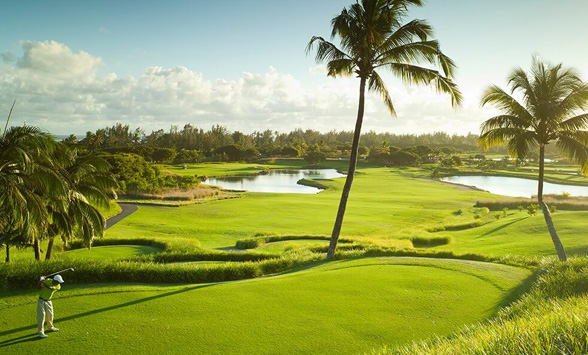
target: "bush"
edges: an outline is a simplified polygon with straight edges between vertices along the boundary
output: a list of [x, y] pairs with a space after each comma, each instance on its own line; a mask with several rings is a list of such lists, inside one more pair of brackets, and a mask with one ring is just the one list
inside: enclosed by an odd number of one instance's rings
[[527, 213], [531, 216], [535, 216], [539, 207], [539, 205], [535, 204], [530, 204], [527, 208]]
[[411, 240], [411, 241], [415, 247], [428, 247], [433, 246], [446, 245], [450, 243], [452, 238], [448, 237], [413, 237], [409, 239]]

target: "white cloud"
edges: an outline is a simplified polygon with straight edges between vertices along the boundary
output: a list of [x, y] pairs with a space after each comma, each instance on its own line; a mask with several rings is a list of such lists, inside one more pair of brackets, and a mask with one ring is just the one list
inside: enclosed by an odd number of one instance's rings
[[[228, 129], [249, 132], [268, 129], [286, 131], [298, 128], [322, 130], [350, 130], [354, 128], [358, 99], [358, 82], [356, 78], [326, 78], [324, 65], [309, 69], [312, 76], [323, 76], [314, 87], [306, 85], [292, 75], [281, 73], [273, 67], [265, 73], [245, 73], [237, 80], [209, 80], [202, 74], [181, 66], [174, 68], [148, 67], [140, 77], [119, 77], [115, 74], [98, 75], [98, 68], [103, 65], [101, 58], [82, 51], [75, 53], [65, 45], [54, 41], [38, 42], [22, 42], [23, 54], [14, 60], [0, 64], [0, 109], [7, 111], [7, 107], [15, 97], [18, 101], [12, 123], [37, 125], [58, 134], [82, 133], [119, 122], [142, 127], [148, 131], [188, 123], [204, 128], [217, 124], [226, 125]], [[390, 80], [389, 87], [399, 118], [391, 118], [379, 97], [368, 95], [366, 102], [365, 130], [389, 131], [397, 133], [419, 133], [443, 130], [450, 132], [466, 133], [470, 130], [476, 132], [479, 125], [480, 110], [468, 102], [460, 112], [452, 110], [448, 96], [438, 95], [428, 88], [406, 88], [400, 83]]]

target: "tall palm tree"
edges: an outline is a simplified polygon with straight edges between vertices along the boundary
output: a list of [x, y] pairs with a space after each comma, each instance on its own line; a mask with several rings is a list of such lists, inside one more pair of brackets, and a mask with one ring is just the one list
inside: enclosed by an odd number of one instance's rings
[[[355, 75], [360, 79], [359, 96], [359, 104], [350, 157], [349, 168], [332, 234], [327, 258], [333, 257], [339, 236], [356, 167], [359, 142], [364, 113], [366, 87], [381, 96], [391, 115], [396, 114], [389, 92], [377, 70], [387, 69], [407, 83], [422, 85], [434, 84], [438, 92], [450, 94], [454, 106], [459, 105], [462, 97], [457, 87], [452, 81], [455, 66], [452, 60], [441, 52], [438, 41], [430, 39], [433, 33], [432, 27], [424, 20], [413, 20], [403, 24], [410, 5], [423, 6], [423, 0], [358, 0], [355, 4], [343, 9], [341, 14], [331, 20], [332, 27], [331, 38], [340, 37], [341, 49], [321, 37], [312, 37], [307, 47], [307, 54], [317, 46], [316, 60], [318, 63], [327, 62], [328, 76], [334, 77]], [[430, 66], [441, 67], [443, 73], [429, 67], [421, 66], [421, 62]]]
[[48, 229], [49, 241], [45, 257], [48, 261], [51, 257], [52, 249], [55, 237], [60, 236], [64, 242], [76, 236], [80, 237], [89, 248], [94, 238], [102, 236], [104, 231], [106, 220], [96, 206], [106, 207], [111, 199], [116, 198], [115, 190], [117, 183], [114, 177], [109, 170], [109, 164], [103, 159], [94, 155], [79, 156], [77, 150], [69, 147], [65, 144], [59, 144], [58, 148], [55, 153], [58, 164], [67, 186], [67, 193], [60, 198], [48, 201], [48, 208], [51, 222]]
[[[544, 160], [546, 146], [553, 141], [561, 152], [580, 165], [582, 174], [588, 174], [588, 113], [580, 113], [588, 107], [588, 83], [583, 82], [575, 69], [563, 67], [561, 63], [556, 65], [547, 64], [534, 57], [530, 74], [519, 68], [514, 70], [508, 79], [510, 94], [494, 85], [487, 88], [481, 100], [481, 105], [492, 104], [501, 110], [503, 114], [489, 119], [482, 124], [480, 141], [487, 147], [506, 143], [511, 156], [520, 159], [526, 158], [531, 148], [539, 148], [538, 200], [560, 261], [565, 261], [567, 256], [554, 226], [549, 209], [543, 200]], [[516, 93], [520, 95], [522, 102], [512, 97]]]

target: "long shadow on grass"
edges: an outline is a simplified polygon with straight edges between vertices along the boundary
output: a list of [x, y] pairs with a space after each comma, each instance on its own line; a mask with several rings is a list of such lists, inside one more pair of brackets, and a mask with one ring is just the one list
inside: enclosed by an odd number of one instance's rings
[[[56, 320], [60, 322], [63, 322], [93, 315], [104, 312], [118, 309], [166, 297], [173, 296], [178, 294], [216, 285], [217, 284], [207, 284], [184, 288], [180, 290], [169, 292], [132, 301], [117, 305], [97, 309], [57, 319]], [[36, 324], [31, 325], [0, 332], [0, 337], [28, 330], [34, 330], [34, 334], [30, 334], [10, 339], [0, 342], [0, 348], [1, 348], [29, 341], [34, 341], [38, 339], [37, 328]]]
[[532, 287], [535, 283], [539, 275], [538, 271], [535, 271], [516, 286], [515, 288], [511, 289], [495, 307], [492, 313], [497, 313], [500, 309], [510, 305], [514, 302], [518, 300], [526, 293], [531, 290]]
[[529, 217], [524, 217], [518, 219], [502, 225], [495, 228], [484, 233], [485, 234], [480, 235], [480, 237], [482, 237], [486, 236], [503, 229], [511, 225], [519, 222]]

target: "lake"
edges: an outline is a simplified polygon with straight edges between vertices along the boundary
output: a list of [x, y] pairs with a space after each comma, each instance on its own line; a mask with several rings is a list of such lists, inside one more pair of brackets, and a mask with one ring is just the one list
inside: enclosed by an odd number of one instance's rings
[[[496, 194], [515, 197], [530, 197], [537, 194], [538, 181], [534, 180], [510, 177], [494, 176], [452, 176], [440, 179], [443, 181], [460, 184], [468, 186], [474, 186], [480, 189]], [[573, 196], [588, 196], [588, 186], [564, 185], [544, 182], [544, 194], [560, 194], [564, 192], [570, 193]]]
[[335, 169], [303, 169], [299, 170], [281, 169], [269, 170], [269, 174], [265, 175], [246, 176], [236, 177], [209, 178], [205, 183], [209, 185], [219, 186], [225, 189], [234, 190], [240, 190], [252, 192], [286, 193], [315, 194], [322, 190], [314, 187], [299, 185], [297, 182], [301, 179], [330, 179], [343, 177], [347, 176], [337, 172]]

